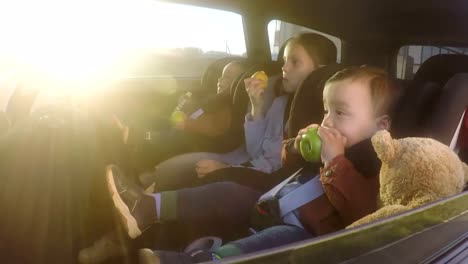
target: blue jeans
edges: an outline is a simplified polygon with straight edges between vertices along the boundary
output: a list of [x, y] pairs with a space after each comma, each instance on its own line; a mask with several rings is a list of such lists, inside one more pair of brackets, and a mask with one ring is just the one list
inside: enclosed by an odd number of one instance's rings
[[[245, 233], [250, 226], [251, 215], [255, 205], [261, 193], [254, 190], [238, 184], [230, 182], [220, 182], [194, 188], [178, 190], [177, 192], [175, 220], [191, 224], [200, 229], [209, 229], [211, 234], [216, 233], [229, 237], [234, 233]], [[303, 229], [294, 226], [283, 225], [271, 227], [255, 234], [227, 244], [219, 249], [219, 253], [221, 257], [225, 257], [248, 253], [280, 246], [313, 237], [310, 233]]]
[[[262, 192], [260, 192], [233, 182], [219, 182], [193, 188], [189, 188], [166, 192], [161, 192], [161, 213], [160, 218], [162, 222], [172, 222], [174, 221], [195, 227], [200, 233], [230, 237], [235, 234], [242, 233], [246, 233], [250, 225], [250, 217], [256, 203]], [[172, 209], [166, 211], [164, 207]]]
[[303, 229], [295, 226], [283, 225], [268, 228], [253, 235], [225, 244], [215, 251], [217, 255], [223, 258], [235, 256], [272, 248], [289, 244], [314, 237], [310, 233]]

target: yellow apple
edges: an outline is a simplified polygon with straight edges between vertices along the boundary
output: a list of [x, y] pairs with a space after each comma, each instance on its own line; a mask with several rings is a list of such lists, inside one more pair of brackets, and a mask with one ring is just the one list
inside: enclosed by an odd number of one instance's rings
[[258, 71], [254, 73], [251, 78], [263, 81], [263, 83], [261, 87], [264, 89], [267, 87], [268, 77], [268, 75], [263, 71]]

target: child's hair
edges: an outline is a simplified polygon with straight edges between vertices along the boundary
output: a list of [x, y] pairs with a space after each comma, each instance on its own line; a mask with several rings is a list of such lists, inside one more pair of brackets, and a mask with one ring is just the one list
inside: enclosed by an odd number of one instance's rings
[[285, 46], [292, 44], [292, 45], [297, 44], [302, 46], [313, 60], [313, 61], [319, 65], [325, 65], [336, 62], [337, 54], [337, 49], [334, 43], [329, 39], [324, 36], [314, 33], [302, 33], [288, 40]]
[[324, 88], [327, 89], [334, 83], [345, 81], [366, 80], [368, 81], [374, 113], [376, 116], [385, 115], [394, 116], [395, 109], [400, 95], [400, 91], [399, 87], [393, 79], [382, 69], [365, 65], [360, 67], [356, 66], [347, 68], [338, 72], [329, 79], [327, 81]]

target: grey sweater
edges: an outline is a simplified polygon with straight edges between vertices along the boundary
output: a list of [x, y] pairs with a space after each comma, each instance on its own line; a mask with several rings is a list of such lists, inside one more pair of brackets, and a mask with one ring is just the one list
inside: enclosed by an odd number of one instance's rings
[[270, 78], [264, 95], [265, 99], [265, 106], [266, 113], [264, 118], [259, 120], [253, 121], [250, 112], [251, 107], [250, 104], [245, 119], [244, 127], [245, 139], [245, 144], [230, 153], [222, 154], [220, 158], [225, 162], [229, 164], [236, 165], [247, 163], [251, 163], [251, 168], [268, 173], [278, 170], [281, 166], [281, 152], [284, 133], [285, 132], [284, 119], [286, 109], [288, 101], [288, 95], [276, 96], [274, 89], [275, 83], [280, 80], [278, 76]]

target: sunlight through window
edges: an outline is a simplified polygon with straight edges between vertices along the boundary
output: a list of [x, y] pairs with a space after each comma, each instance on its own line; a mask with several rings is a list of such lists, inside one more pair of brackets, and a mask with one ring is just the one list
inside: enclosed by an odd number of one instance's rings
[[45, 79], [82, 80], [93, 78], [113, 78], [124, 76], [138, 59], [149, 54], [177, 53], [177, 49], [192, 48], [202, 53], [220, 52], [232, 55], [246, 54], [241, 15], [224, 11], [145, 0], [83, 0], [79, 1], [47, 0], [42, 1], [26, 0], [17, 1], [1, 1], [0, 6], [0, 34], [2, 38], [0, 45], [0, 71], [16, 67], [22, 71], [34, 71]]

